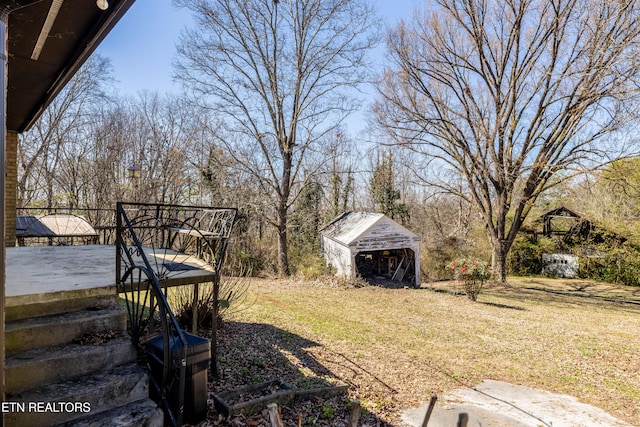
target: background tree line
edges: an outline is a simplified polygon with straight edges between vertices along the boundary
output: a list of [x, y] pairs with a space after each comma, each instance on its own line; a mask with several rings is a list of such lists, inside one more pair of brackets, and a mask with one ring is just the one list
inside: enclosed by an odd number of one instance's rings
[[[121, 97], [112, 90], [114, 82], [107, 59], [94, 55], [31, 130], [20, 135], [18, 208], [114, 209], [116, 201], [139, 201], [143, 202], [238, 207], [241, 218], [231, 251], [237, 272], [278, 273], [277, 232], [271, 220], [275, 212], [274, 201], [258, 180], [239, 163], [220, 140], [221, 123], [207, 122], [207, 110], [193, 104], [186, 97], [143, 92], [135, 98]], [[323, 137], [316, 152], [308, 156], [300, 167], [302, 179], [293, 187], [296, 194], [289, 207], [290, 255], [294, 261], [292, 272], [323, 273], [325, 268], [319, 253], [319, 228], [346, 210], [366, 210], [382, 212], [426, 236], [467, 233], [470, 207], [456, 211], [456, 225], [448, 225], [449, 206], [444, 213], [443, 196], [426, 196], [426, 188], [415, 183], [399, 158], [386, 148], [361, 150], [341, 126]], [[132, 178], [128, 170], [134, 165], [138, 170], [138, 177]]]
[[[180, 0], [175, 3], [194, 12], [195, 27], [186, 30], [178, 47], [175, 76], [185, 87], [182, 94], [141, 93], [135, 99], [116, 96], [108, 59], [92, 57], [31, 130], [20, 136], [18, 206], [109, 208], [120, 200], [238, 207], [242, 218], [232, 252], [237, 270], [286, 273], [323, 269], [318, 253], [318, 227], [345, 210], [374, 210], [387, 214], [424, 238], [424, 275], [441, 279], [445, 262], [463, 253], [491, 259], [499, 279], [506, 280], [509, 253], [522, 228], [552, 204], [568, 205], [606, 224], [612, 217], [626, 218], [611, 224], [636, 239], [637, 232], [633, 164], [622, 161], [639, 153], [633, 127], [637, 122], [640, 28], [635, 24], [640, 13], [637, 1], [611, 2], [584, 0], [436, 1], [387, 31], [387, 68], [376, 74], [368, 54], [380, 39], [380, 25], [371, 3], [365, 0], [207, 0]], [[378, 93], [366, 137], [349, 135], [346, 118], [363, 105], [353, 91], [375, 80]], [[130, 180], [127, 170], [139, 167], [140, 177]]]

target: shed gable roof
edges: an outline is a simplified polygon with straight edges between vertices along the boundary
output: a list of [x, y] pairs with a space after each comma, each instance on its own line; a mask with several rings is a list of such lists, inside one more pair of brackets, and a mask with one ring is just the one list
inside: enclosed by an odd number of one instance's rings
[[574, 218], [578, 219], [583, 218], [583, 215], [575, 211], [569, 209], [563, 206], [557, 208], [549, 211], [543, 214], [539, 219], [544, 219], [548, 217], [563, 217]]
[[391, 219], [380, 213], [347, 211], [320, 229], [320, 233], [324, 236], [348, 246], [356, 241], [370, 230], [375, 225], [381, 222], [387, 222], [394, 225], [396, 230], [399, 229], [408, 236], [415, 239], [419, 239], [419, 237]]

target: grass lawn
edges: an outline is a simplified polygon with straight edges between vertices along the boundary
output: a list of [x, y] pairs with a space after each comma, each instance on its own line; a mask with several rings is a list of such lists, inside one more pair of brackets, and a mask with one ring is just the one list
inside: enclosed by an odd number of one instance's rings
[[[288, 336], [305, 343], [295, 351], [288, 347], [272, 344], [302, 375], [313, 376], [314, 372], [305, 372], [306, 359], [321, 367], [325, 376], [349, 383], [351, 396], [360, 400], [367, 411], [392, 424], [397, 423], [400, 411], [457, 388], [474, 386], [484, 379], [499, 380], [575, 396], [581, 401], [601, 408], [613, 415], [634, 425], [640, 425], [640, 289], [574, 280], [533, 278], [510, 278], [509, 287], [493, 286], [482, 291], [476, 303], [454, 292], [452, 283], [427, 284], [421, 289], [388, 289], [377, 287], [348, 288], [300, 281], [252, 279], [248, 291], [248, 304], [229, 319], [235, 322], [267, 325], [284, 339]], [[230, 363], [222, 348], [222, 369]], [[259, 332], [253, 339], [260, 340]]]

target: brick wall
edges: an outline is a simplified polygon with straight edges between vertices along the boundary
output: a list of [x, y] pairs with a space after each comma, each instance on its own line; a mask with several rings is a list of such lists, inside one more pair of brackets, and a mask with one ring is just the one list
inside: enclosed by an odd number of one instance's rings
[[10, 247], [15, 246], [16, 242], [16, 211], [17, 189], [17, 156], [18, 134], [15, 132], [8, 131], [6, 136], [5, 159], [5, 246]]

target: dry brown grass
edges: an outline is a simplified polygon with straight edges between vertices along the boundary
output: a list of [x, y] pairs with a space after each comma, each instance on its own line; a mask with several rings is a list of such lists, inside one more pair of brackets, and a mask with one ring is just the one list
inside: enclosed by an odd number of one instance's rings
[[[398, 417], [401, 410], [428, 400], [431, 395], [444, 393], [462, 386], [474, 386], [484, 379], [494, 379], [572, 395], [634, 425], [640, 425], [640, 288], [627, 288], [585, 281], [512, 278], [509, 287], [494, 286], [485, 289], [475, 302], [453, 292], [451, 284], [444, 283], [420, 289], [387, 289], [376, 287], [350, 288], [295, 281], [254, 280], [249, 288], [251, 306], [235, 315], [233, 325], [263, 324], [249, 339], [262, 340], [261, 334], [277, 336], [278, 343], [268, 338], [268, 346], [283, 355], [293, 368], [285, 371], [303, 378], [319, 376], [329, 381], [339, 380], [351, 384], [351, 397], [359, 399], [371, 414], [392, 425], [400, 425]], [[218, 384], [218, 389], [238, 383], [269, 379], [278, 373], [263, 369], [257, 379], [249, 367], [235, 366], [228, 349], [247, 345], [234, 343], [233, 333], [221, 347], [222, 366], [227, 383]]]

